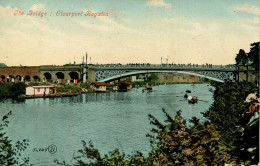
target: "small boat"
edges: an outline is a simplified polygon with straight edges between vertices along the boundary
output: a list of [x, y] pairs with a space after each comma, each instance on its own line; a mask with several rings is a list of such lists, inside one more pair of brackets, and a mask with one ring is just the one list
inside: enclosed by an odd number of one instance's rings
[[150, 86], [146, 86], [146, 88], [141, 91], [144, 92], [151, 92], [152, 91], [152, 87]]
[[191, 90], [186, 90], [186, 93], [191, 93]]
[[197, 103], [198, 101], [197, 97], [193, 96], [195, 97], [188, 96], [188, 103], [193, 104]]

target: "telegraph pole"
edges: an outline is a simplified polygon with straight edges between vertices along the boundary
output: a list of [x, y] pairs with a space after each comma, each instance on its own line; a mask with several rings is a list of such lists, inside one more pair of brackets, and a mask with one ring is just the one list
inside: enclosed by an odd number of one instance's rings
[[86, 51], [86, 53], [86, 63], [87, 65], [87, 61], [88, 55]]

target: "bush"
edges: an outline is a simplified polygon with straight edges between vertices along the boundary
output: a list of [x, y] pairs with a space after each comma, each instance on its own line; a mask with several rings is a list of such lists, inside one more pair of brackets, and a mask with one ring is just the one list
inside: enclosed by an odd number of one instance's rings
[[[212, 84], [217, 88], [214, 92], [214, 97], [215, 101], [208, 111], [204, 114], [216, 128], [221, 134], [221, 141], [225, 142], [225, 146], [227, 146], [229, 151], [233, 158], [237, 160], [237, 163], [257, 164], [259, 157], [259, 142], [258, 144], [259, 136], [259, 130], [255, 128], [259, 123], [259, 117], [255, 124], [251, 126], [248, 123], [253, 114], [246, 114], [249, 109], [249, 104], [244, 102], [248, 94], [255, 88], [255, 84], [245, 82], [237, 83], [239, 82], [234, 83], [230, 82], [227, 83], [216, 83]], [[256, 148], [251, 152], [246, 151], [250, 148]]]
[[22, 94], [26, 94], [25, 93], [26, 84], [22, 82], [17, 82], [19, 83], [14, 83], [10, 88], [11, 96], [16, 97], [17, 97]]
[[56, 87], [56, 89], [58, 93], [73, 92], [81, 92], [81, 88], [76, 86], [60, 86]]
[[8, 97], [12, 98], [16, 98], [20, 95], [25, 93], [26, 84], [22, 83], [24, 82], [13, 83], [8, 82], [4, 83], [0, 83], [0, 98]]

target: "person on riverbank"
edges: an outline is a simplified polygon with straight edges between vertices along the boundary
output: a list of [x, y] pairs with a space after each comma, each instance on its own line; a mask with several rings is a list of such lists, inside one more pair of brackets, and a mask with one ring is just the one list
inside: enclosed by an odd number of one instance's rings
[[259, 107], [259, 104], [260, 98], [259, 98], [257, 93], [257, 89], [254, 89], [252, 93], [249, 94], [246, 98], [245, 102], [249, 104], [249, 112], [246, 113], [252, 113], [252, 114], [256, 112], [260, 112], [258, 111]]
[[253, 92], [249, 94], [246, 98], [245, 102], [249, 103], [254, 101], [258, 101], [259, 103], [260, 100], [257, 96], [257, 90], [253, 90]]

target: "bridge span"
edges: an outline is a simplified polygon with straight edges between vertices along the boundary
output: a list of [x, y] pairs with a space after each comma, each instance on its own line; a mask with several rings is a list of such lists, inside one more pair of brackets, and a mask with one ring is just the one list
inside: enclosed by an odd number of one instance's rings
[[195, 65], [190, 64], [186, 65], [182, 64], [131, 64], [124, 65], [118, 64], [102, 64], [100, 65], [93, 65], [92, 70], [92, 74], [95, 74], [95, 81], [102, 82], [108, 82], [119, 79], [124, 77], [136, 75], [140, 74], [153, 73], [171, 73], [173, 72], [197, 76], [206, 78], [220, 82], [224, 82], [226, 80], [234, 81], [235, 79], [235, 74], [236, 66], [234, 65], [208, 65], [210, 64], [202, 65]]
[[[228, 80], [235, 81], [236, 65], [224, 65], [226, 66], [219, 65], [203, 64], [205, 65], [185, 64], [127, 64], [123, 65], [119, 64], [95, 64], [97, 65], [89, 64], [71, 64], [69, 65], [57, 66], [53, 65], [35, 66], [20, 66], [4, 67], [0, 67], [0, 77], [2, 80], [11, 79], [15, 81], [40, 81], [55, 82], [64, 83], [71, 82], [76, 80], [86, 82], [96, 82], [94, 81], [103, 82], [108, 82], [119, 79], [125, 77], [141, 74], [154, 73], [170, 73], [174, 72], [202, 77], [221, 82]], [[241, 73], [245, 72], [243, 70]]]

